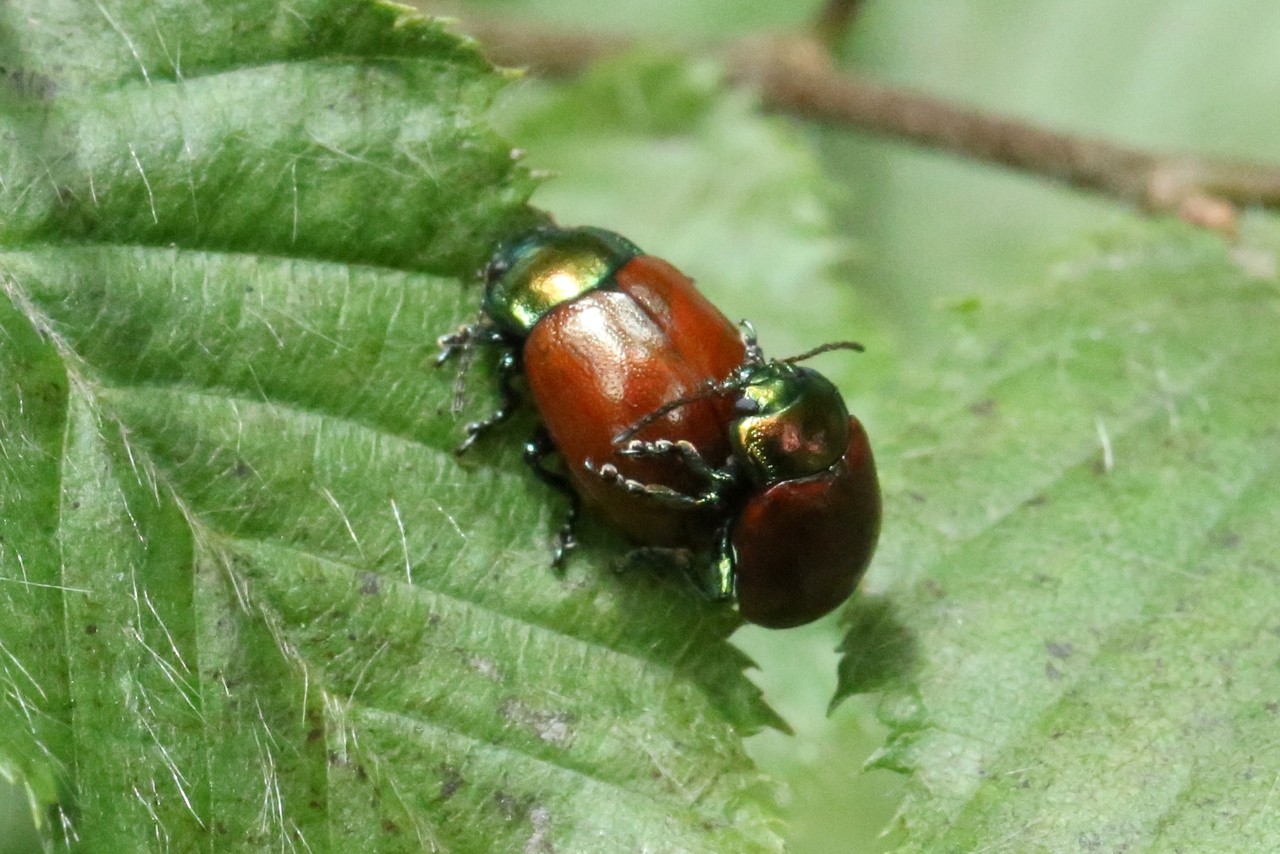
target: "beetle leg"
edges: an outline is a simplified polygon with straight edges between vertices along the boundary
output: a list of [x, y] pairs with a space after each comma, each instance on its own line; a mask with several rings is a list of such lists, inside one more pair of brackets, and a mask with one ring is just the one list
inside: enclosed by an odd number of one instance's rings
[[745, 362], [752, 364], [762, 364], [764, 360], [763, 352], [759, 346], [754, 326], [746, 319], [738, 321], [742, 331], [740, 335], [745, 348]]
[[726, 563], [722, 556], [710, 561], [704, 559], [692, 562], [683, 566], [685, 573], [693, 585], [701, 595], [714, 602], [731, 601], [734, 596], [734, 586], [732, 576], [732, 563]]
[[469, 350], [475, 345], [480, 335], [479, 331], [480, 323], [463, 325], [453, 332], [437, 337], [437, 346], [441, 349], [434, 363], [438, 368], [459, 353], [464, 353]]
[[583, 465], [587, 471], [593, 473], [604, 481], [631, 494], [644, 495], [669, 506], [684, 508], [694, 508], [713, 507], [719, 504], [721, 496], [717, 489], [708, 489], [696, 495], [688, 495], [664, 485], [646, 483], [625, 477], [612, 462], [597, 466], [590, 460], [586, 460]]
[[614, 571], [620, 574], [647, 567], [676, 567], [688, 574], [691, 555], [688, 549], [675, 547], [653, 546], [638, 546], [629, 550], [621, 561], [614, 565]]
[[456, 356], [461, 357], [455, 378], [451, 410], [455, 415], [462, 411], [465, 395], [467, 374], [475, 348], [479, 346], [505, 346], [510, 348], [510, 343], [502, 333], [482, 318], [476, 322], [460, 327], [453, 332], [441, 336], [436, 340], [440, 351], [434, 362], [435, 367], [439, 368]]
[[434, 364], [438, 369], [457, 354], [461, 356], [459, 366], [455, 376], [451, 412], [456, 416], [462, 409], [465, 393], [466, 374], [470, 363], [470, 356], [478, 336], [479, 323], [461, 327], [455, 332], [440, 336], [437, 341], [440, 351], [435, 360]]
[[666, 456], [675, 456], [690, 472], [706, 481], [707, 487], [703, 492], [719, 494], [734, 483], [734, 477], [730, 473], [716, 468], [708, 464], [696, 447], [686, 440], [671, 440], [662, 439], [653, 441], [632, 440], [618, 450], [619, 455], [635, 458]]
[[[649, 546], [635, 548], [629, 551], [621, 562], [614, 567], [616, 572], [623, 573], [647, 565], [655, 565], [675, 570], [681, 573], [700, 595], [709, 600], [718, 602], [732, 599], [734, 592], [732, 577], [732, 562], [725, 563], [720, 555], [710, 562], [702, 555], [683, 548]], [[727, 536], [722, 536], [720, 549], [727, 540]]]
[[499, 408], [486, 418], [468, 423], [465, 428], [466, 438], [455, 450], [455, 454], [461, 455], [466, 452], [482, 433], [510, 418], [522, 402], [521, 395], [514, 385], [514, 380], [519, 371], [519, 364], [515, 351], [510, 349], [502, 354], [497, 367], [499, 375], [499, 387], [501, 398]]
[[658, 564], [678, 570], [684, 575], [700, 595], [709, 600], [718, 602], [731, 600], [735, 593], [732, 549], [728, 535], [728, 526], [723, 526], [717, 536], [717, 544], [715, 556], [709, 560], [705, 554], [696, 554], [685, 548], [653, 547], [640, 547], [630, 551], [617, 571], [625, 571], [642, 564]]
[[543, 459], [556, 450], [545, 428], [539, 427], [529, 441], [525, 444], [523, 459], [541, 481], [566, 495], [570, 503], [570, 508], [561, 527], [557, 533], [555, 546], [553, 551], [552, 566], [558, 569], [562, 566], [567, 552], [576, 547], [577, 543], [575, 528], [580, 512], [580, 498], [564, 475], [548, 468], [543, 463]]
[[719, 601], [729, 600], [734, 597], [736, 589], [735, 569], [736, 559], [730, 535], [729, 523], [721, 525], [718, 535], [715, 560], [709, 567], [711, 599]]
[[644, 457], [673, 456], [695, 473], [709, 480], [714, 480], [714, 470], [707, 464], [696, 446], [686, 440], [676, 440], [660, 439], [655, 441], [631, 440], [617, 450], [620, 455], [639, 458]]

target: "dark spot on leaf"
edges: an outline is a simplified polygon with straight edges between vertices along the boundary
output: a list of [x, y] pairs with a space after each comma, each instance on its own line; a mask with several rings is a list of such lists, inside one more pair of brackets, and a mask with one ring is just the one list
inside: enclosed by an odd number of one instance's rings
[[1280, 711], [1280, 704], [1275, 701], [1270, 701], [1265, 704], [1265, 708], [1268, 713], [1275, 714]]
[[970, 413], [978, 417], [989, 417], [995, 414], [997, 406], [996, 400], [988, 398], [971, 404], [968, 408]]
[[908, 491], [906, 494], [909, 499], [917, 503], [925, 503], [927, 500], [926, 496], [922, 493], [912, 491]]
[[27, 99], [50, 100], [57, 94], [58, 87], [55, 79], [40, 73], [20, 68], [6, 68], [0, 68], [0, 74], [4, 79], [8, 87], [21, 97]]
[[359, 589], [360, 594], [368, 596], [373, 595], [377, 595], [380, 591], [379, 579], [377, 575], [373, 573], [364, 573], [361, 585]]
[[514, 821], [524, 817], [534, 802], [533, 797], [519, 798], [513, 794], [500, 790], [494, 793], [493, 800], [503, 818], [509, 821]]
[[244, 479], [253, 474], [253, 470], [248, 464], [243, 461], [237, 462], [232, 471], [233, 476], [240, 479]]
[[361, 781], [368, 781], [368, 775], [363, 765], [355, 765], [355, 771], [357, 778]]
[[1048, 497], [1042, 493], [1033, 496], [1025, 501], [1024, 504], [1029, 507], [1038, 507], [1047, 504], [1049, 501]]
[[1049, 654], [1054, 657], [1060, 659], [1065, 659], [1070, 657], [1073, 653], [1073, 645], [1068, 642], [1063, 642], [1045, 641], [1045, 647]]
[[386, 833], [393, 834], [398, 834], [400, 830], [399, 826], [393, 821], [389, 819], [383, 819], [381, 823], [382, 830]]
[[93, 635], [97, 633], [98, 627], [94, 624], [87, 624], [84, 629], [86, 635]]
[[314, 726], [308, 730], [306, 738], [307, 743], [316, 743], [324, 738], [324, 731], [322, 727]]
[[77, 500], [72, 502], [71, 507], [73, 509], [79, 509], [81, 503]]
[[1046, 662], [1045, 669], [1045, 676], [1051, 681], [1057, 681], [1061, 679], [1062, 675], [1061, 673], [1052, 662]]
[[442, 801], [447, 801], [463, 786], [465, 780], [460, 771], [447, 763], [442, 763], [436, 768], [441, 776], [440, 790], [438, 798]]
[[1224, 548], [1234, 548], [1238, 546], [1241, 540], [1240, 535], [1233, 531], [1228, 530], [1221, 533], [1218, 538], [1219, 545]]

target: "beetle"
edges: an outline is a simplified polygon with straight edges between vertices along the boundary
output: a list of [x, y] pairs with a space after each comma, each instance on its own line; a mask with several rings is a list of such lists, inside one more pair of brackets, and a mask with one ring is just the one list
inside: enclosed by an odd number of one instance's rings
[[[716, 508], [720, 519], [712, 575], [701, 584], [716, 598], [735, 598], [744, 619], [769, 628], [786, 628], [813, 621], [846, 601], [867, 569], [878, 539], [881, 517], [880, 491], [869, 439], [858, 418], [850, 415], [838, 390], [821, 373], [794, 363], [830, 349], [861, 349], [851, 342], [835, 342], [786, 360], [765, 360], [749, 334], [746, 361], [732, 376], [688, 398], [667, 403], [615, 439], [620, 454], [630, 457], [676, 457], [705, 481], [699, 493], [676, 493], [663, 486], [629, 480], [611, 463], [598, 467], [597, 475], [622, 489], [681, 506]], [[710, 466], [694, 446], [682, 441], [648, 441], [635, 438], [649, 422], [702, 396], [736, 394], [728, 427], [732, 451], [724, 465]]]
[[[765, 360], [748, 325], [743, 335], [673, 265], [643, 253], [624, 237], [601, 229], [546, 226], [501, 245], [482, 272], [486, 287], [479, 320], [441, 339], [438, 363], [482, 345], [497, 347], [502, 404], [490, 417], [468, 424], [459, 452], [516, 411], [522, 396], [515, 379], [521, 374], [540, 418], [539, 430], [525, 448], [525, 458], [540, 478], [570, 495], [571, 509], [558, 535], [552, 564], [559, 565], [574, 542], [573, 529], [581, 499], [632, 540], [649, 549], [713, 551], [714, 560], [695, 563], [694, 582], [713, 598], [737, 598], [742, 617], [766, 627], [786, 627], [811, 621], [835, 608], [852, 592], [868, 563], [880, 528], [879, 490], [867, 435], [832, 384], [814, 370], [794, 364], [828, 349], [861, 347], [841, 341], [788, 360]], [[552, 452], [559, 453], [562, 472], [543, 465]], [[460, 371], [454, 408], [462, 395]]]
[[[459, 452], [516, 411], [522, 396], [514, 381], [521, 375], [540, 418], [540, 428], [525, 447], [525, 459], [541, 479], [569, 495], [572, 507], [557, 537], [553, 563], [558, 566], [574, 543], [573, 529], [580, 498], [629, 538], [648, 546], [698, 549], [712, 543], [718, 525], [714, 508], [682, 506], [615, 488], [594, 474], [587, 462], [612, 462], [626, 477], [678, 491], [696, 488], [698, 479], [673, 461], [616, 455], [613, 438], [670, 400], [686, 398], [709, 384], [727, 379], [745, 360], [745, 345], [736, 327], [695, 288], [693, 282], [664, 260], [646, 255], [619, 234], [592, 227], [562, 228], [547, 225], [501, 245], [482, 272], [485, 287], [480, 320], [440, 339], [439, 363], [481, 344], [498, 348], [502, 403], [490, 417], [468, 424]], [[711, 465], [724, 465], [731, 448], [725, 428], [732, 402], [707, 396], [648, 423], [636, 438], [684, 440], [692, 444]], [[563, 473], [542, 464], [552, 451], [559, 452]], [[460, 405], [461, 385], [455, 391], [455, 409]]]

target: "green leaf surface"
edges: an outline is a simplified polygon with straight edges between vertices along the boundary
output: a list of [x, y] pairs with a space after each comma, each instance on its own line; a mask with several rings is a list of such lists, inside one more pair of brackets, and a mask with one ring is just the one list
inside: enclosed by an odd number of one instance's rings
[[[887, 490], [885, 538], [869, 585], [881, 595], [847, 612], [839, 699], [856, 690], [884, 690], [878, 710], [891, 735], [877, 765], [911, 774], [910, 796], [900, 812], [906, 851], [1267, 851], [1280, 844], [1269, 801], [1280, 760], [1270, 738], [1279, 691], [1273, 586], [1277, 456], [1275, 226], [1267, 217], [1248, 220], [1237, 248], [1179, 228], [1137, 229], [1122, 210], [932, 155], [826, 136], [831, 172], [860, 182], [869, 202], [846, 210], [870, 244], [880, 308], [899, 331], [905, 355], [874, 424]], [[1275, 160], [1276, 7], [1255, 3], [1185, 2], [1022, 4], [1015, 13], [961, 3], [873, 5], [853, 45], [857, 60], [876, 74], [1008, 113], [1153, 147]]]
[[[899, 398], [901, 427], [881, 445], [899, 464], [885, 503], [897, 518], [880, 558], [897, 568], [888, 620], [859, 620], [846, 637], [841, 692], [889, 685], [880, 713], [895, 733], [877, 761], [882, 766], [914, 772], [913, 795], [903, 814], [915, 848], [969, 851], [1000, 838], [1016, 850], [1064, 850], [1078, 844], [1105, 850], [1267, 850], [1280, 828], [1265, 806], [1280, 756], [1271, 738], [1280, 691], [1273, 547], [1280, 506], [1272, 487], [1280, 457], [1274, 390], [1280, 354], [1273, 341], [1280, 305], [1274, 282], [1250, 279], [1213, 238], [1157, 233], [1144, 240], [1106, 246], [1063, 266], [1041, 287], [953, 311], [941, 360], [946, 366]], [[885, 680], [865, 661], [879, 655], [901, 669]]]
[[737, 618], [696, 598], [679, 577], [609, 571], [616, 543], [589, 545], [561, 579], [547, 570], [548, 540], [564, 508], [519, 466], [516, 442], [495, 442], [459, 463], [450, 371], [434, 371], [435, 337], [475, 313], [469, 275], [500, 235], [527, 224], [530, 181], [482, 115], [503, 78], [440, 29], [377, 3], [240, 3], [226, 10], [120, 2], [7, 5], [0, 15], [6, 139], [0, 166], [0, 598], [0, 763], [43, 809], [47, 838], [79, 839], [88, 850], [566, 850], [766, 850], [775, 848], [764, 789], [737, 735], [775, 721], [741, 673], [747, 659], [724, 642]]

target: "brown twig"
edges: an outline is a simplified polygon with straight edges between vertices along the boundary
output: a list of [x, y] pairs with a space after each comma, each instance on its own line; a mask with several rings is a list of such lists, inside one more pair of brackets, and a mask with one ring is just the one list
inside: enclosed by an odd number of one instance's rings
[[[1264, 164], [1193, 155], [1150, 152], [1099, 139], [1043, 128], [1028, 122], [946, 102], [915, 91], [876, 83], [836, 69], [823, 43], [811, 36], [748, 38], [721, 51], [730, 83], [755, 87], [765, 108], [822, 123], [862, 130], [1010, 168], [1118, 199], [1151, 213], [1175, 215], [1191, 223], [1233, 236], [1240, 206], [1280, 207], [1280, 168]], [[498, 64], [526, 67], [538, 74], [565, 76], [582, 72], [600, 60], [634, 46], [627, 38], [560, 29], [543, 29], [525, 22], [467, 19], [464, 25]], [[826, 9], [837, 15], [851, 13], [858, 3], [830, 3]]]
[[862, 0], [826, 0], [816, 17], [813, 26], [813, 37], [824, 46], [829, 53], [836, 54], [862, 9], [863, 4]]

